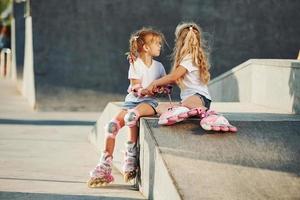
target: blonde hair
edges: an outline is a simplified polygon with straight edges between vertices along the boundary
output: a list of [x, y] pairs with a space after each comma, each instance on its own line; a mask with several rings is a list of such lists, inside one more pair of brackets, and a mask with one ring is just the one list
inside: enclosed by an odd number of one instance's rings
[[143, 46], [146, 44], [150, 44], [156, 40], [160, 40], [162, 47], [165, 41], [164, 35], [160, 32], [152, 29], [153, 28], [147, 28], [143, 27], [143, 28], [133, 33], [130, 38], [129, 43], [129, 54], [132, 55], [136, 58], [138, 57], [141, 52], [143, 52]]
[[[201, 35], [202, 34], [201, 29], [197, 24], [193, 23], [181, 23], [176, 27], [175, 34], [175, 44], [172, 55], [173, 63], [173, 71], [178, 67], [185, 56], [191, 55], [192, 61], [194, 65], [198, 67], [199, 71], [199, 77], [201, 81], [205, 84], [209, 83], [210, 77], [209, 69], [210, 65], [208, 59], [207, 53], [205, 50], [206, 47]], [[177, 82], [180, 87], [183, 87], [182, 79]]]

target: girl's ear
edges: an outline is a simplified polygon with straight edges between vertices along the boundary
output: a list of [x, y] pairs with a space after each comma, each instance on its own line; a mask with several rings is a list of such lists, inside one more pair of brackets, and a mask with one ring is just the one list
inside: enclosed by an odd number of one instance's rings
[[149, 46], [145, 44], [143, 46], [143, 50], [146, 52], [150, 50]]

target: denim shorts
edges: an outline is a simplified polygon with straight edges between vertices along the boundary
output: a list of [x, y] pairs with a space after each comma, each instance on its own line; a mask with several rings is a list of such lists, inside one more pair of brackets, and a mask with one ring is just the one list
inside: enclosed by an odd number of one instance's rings
[[158, 106], [158, 102], [155, 100], [143, 100], [145, 101], [135, 102], [129, 101], [125, 101], [122, 107], [124, 109], [130, 109], [134, 108], [138, 105], [142, 103], [144, 103], [149, 104], [154, 110], [156, 114], [156, 109], [154, 109]]
[[203, 101], [204, 105], [207, 109], [210, 109], [211, 100], [210, 100], [203, 95], [202, 95], [198, 93], [194, 94], [200, 97], [199, 98]]

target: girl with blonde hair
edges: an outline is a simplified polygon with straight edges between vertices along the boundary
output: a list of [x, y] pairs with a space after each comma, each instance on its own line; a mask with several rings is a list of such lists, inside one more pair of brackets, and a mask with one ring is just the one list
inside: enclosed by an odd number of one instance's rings
[[169, 111], [165, 112], [165, 107], [161, 109], [162, 114], [159, 121], [160, 124], [170, 125], [183, 120], [191, 116], [197, 115], [201, 117], [201, 125], [205, 130], [224, 131], [230, 131], [234, 132], [237, 131], [236, 127], [232, 126], [225, 117], [213, 111], [209, 110], [211, 102], [211, 97], [209, 93], [207, 85], [210, 79], [210, 75], [209, 70], [210, 66], [207, 54], [205, 51], [205, 45], [202, 36], [201, 28], [196, 23], [182, 23], [177, 26], [175, 32], [175, 46], [173, 52], [173, 67], [171, 73], [159, 79], [153, 81], [146, 89], [151, 93], [157, 87], [176, 82], [179, 86], [181, 91], [180, 96], [182, 100], [180, 106], [172, 107]]
[[149, 28], [143, 28], [132, 34], [129, 41], [130, 49], [129, 56], [136, 58], [130, 65], [128, 75], [130, 82], [128, 89], [128, 95], [126, 96], [122, 111], [119, 112], [105, 127], [105, 131], [106, 135], [105, 140], [105, 148], [95, 169], [90, 172], [90, 179], [88, 182], [88, 187], [99, 187], [111, 183], [114, 179], [111, 173], [112, 169], [112, 162], [116, 135], [123, 126], [129, 126], [129, 138], [126, 144], [125, 161], [123, 167], [125, 181], [127, 182], [136, 177], [137, 163], [137, 148], [136, 144], [138, 136], [137, 122], [140, 117], [145, 116], [150, 116], [155, 114], [158, 103], [154, 96], [146, 96], [145, 88], [153, 81], [160, 78], [166, 74], [164, 67], [161, 63], [152, 58], [159, 56], [162, 46], [165, 37], [159, 32]]

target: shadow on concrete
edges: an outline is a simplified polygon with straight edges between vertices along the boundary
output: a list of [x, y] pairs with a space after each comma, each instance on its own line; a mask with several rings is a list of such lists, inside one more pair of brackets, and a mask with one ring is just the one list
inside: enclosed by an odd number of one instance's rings
[[297, 114], [300, 114], [300, 63], [298, 62], [292, 62], [291, 69], [290, 77], [289, 78], [289, 92], [293, 99], [293, 102], [292, 111]]
[[29, 181], [47, 182], [52, 182], [67, 183], [85, 183], [87, 182], [79, 181], [72, 181], [64, 180], [44, 179], [36, 179], [22, 178], [18, 178], [4, 177], [0, 177], [0, 180], [14, 180]]
[[199, 160], [203, 160], [211, 162], [216, 162], [247, 167], [265, 169], [283, 172], [288, 172], [300, 176], [300, 148], [299, 144], [300, 138], [300, 122], [298, 121], [232, 121], [232, 124], [236, 125], [239, 130], [237, 134], [224, 134], [217, 132], [208, 132], [201, 129], [197, 121], [186, 121], [172, 126], [166, 127], [157, 126], [157, 120], [147, 120], [154, 136], [162, 153], [177, 156]]
[[226, 80], [223, 81], [227, 84], [225, 84], [221, 85], [222, 89], [221, 93], [224, 94], [221, 98], [222, 99], [217, 101], [228, 102], [240, 102], [239, 85], [239, 83], [234, 73], [232, 73], [230, 77]]
[[0, 117], [0, 124], [20, 125], [29, 125], [48, 126], [87, 126], [92, 126], [97, 122], [95, 121], [84, 121], [58, 120], [30, 120], [12, 119], [1, 119]]
[[[86, 184], [86, 182], [84, 181], [61, 180], [51, 179], [43, 179], [25, 178], [18, 178], [4, 177], [0, 177], [0, 180], [10, 180], [23, 181], [40, 182], [48, 182], [65, 183], [75, 183]], [[113, 185], [109, 185], [102, 188], [100, 189], [105, 189], [126, 190], [135, 190], [137, 189], [131, 186], [132, 185], [116, 184], [111, 184]]]
[[101, 200], [111, 199], [122, 200], [136, 200], [136, 198], [132, 198], [112, 197], [95, 196], [81, 195], [66, 195], [60, 194], [38, 193], [34, 193], [14, 192], [4, 192], [0, 191], [0, 199], [11, 200], [22, 200], [26, 199], [37, 200], [43, 199], [48, 200]]
[[234, 72], [227, 72], [231, 74], [228, 74], [222, 75], [211, 81], [209, 85], [208, 84], [210, 94], [213, 102], [240, 102], [239, 83], [237, 78]]

